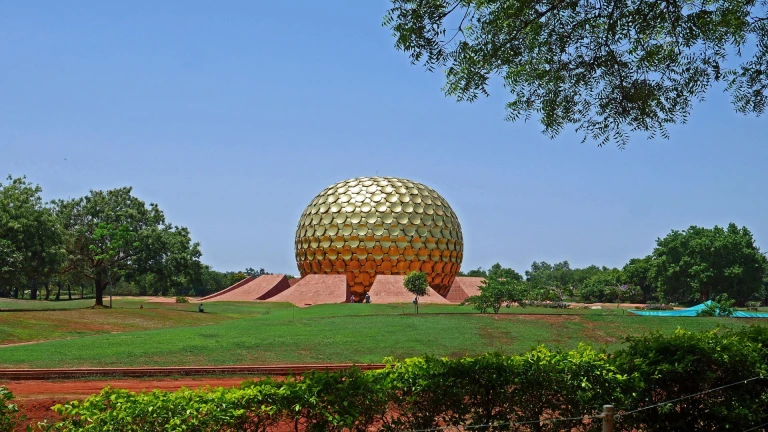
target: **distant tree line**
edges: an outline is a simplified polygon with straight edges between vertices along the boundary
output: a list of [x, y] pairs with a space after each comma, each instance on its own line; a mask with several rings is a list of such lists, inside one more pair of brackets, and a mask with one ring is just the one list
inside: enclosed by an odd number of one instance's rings
[[494, 264], [489, 270], [478, 268], [459, 275], [487, 278], [484, 288], [488, 293], [483, 299], [473, 299], [481, 308], [494, 309], [490, 304], [505, 303], [535, 301], [562, 302], [568, 300], [579, 300], [589, 302], [641, 302], [688, 303], [701, 302], [724, 295], [734, 299], [739, 306], [749, 301], [764, 301], [768, 295], [768, 260], [756, 245], [749, 229], [730, 223], [727, 228], [718, 227], [706, 228], [694, 226], [682, 231], [673, 230], [666, 237], [658, 239], [652, 253], [646, 257], [630, 259], [621, 269], [593, 265], [583, 268], [572, 268], [567, 260], [553, 264], [534, 261], [524, 277], [513, 269]]
[[219, 272], [202, 263], [199, 243], [192, 242], [189, 229], [169, 223], [156, 203], [148, 204], [132, 195], [132, 187], [126, 187], [103, 191], [91, 191], [84, 197], [43, 202], [41, 187], [21, 178], [8, 177], [6, 183], [0, 183], [0, 297], [55, 299], [94, 296], [96, 305], [102, 305], [107, 288], [111, 286], [113, 294], [134, 295], [206, 295], [222, 289], [248, 276], [257, 277], [268, 273], [263, 269], [248, 268], [242, 272]]

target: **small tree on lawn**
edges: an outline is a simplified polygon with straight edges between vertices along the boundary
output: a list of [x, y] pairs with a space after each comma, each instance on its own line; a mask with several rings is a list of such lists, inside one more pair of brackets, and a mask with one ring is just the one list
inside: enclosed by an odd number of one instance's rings
[[472, 296], [464, 300], [463, 304], [469, 304], [482, 313], [486, 313], [490, 309], [495, 313], [499, 312], [502, 306], [511, 304], [517, 302], [523, 306], [522, 300], [524, 299], [526, 284], [525, 282], [508, 278], [493, 277], [490, 273], [489, 276], [482, 284], [479, 288], [481, 294], [476, 296]]
[[419, 297], [427, 295], [427, 291], [428, 285], [425, 273], [413, 271], [406, 276], [404, 280], [404, 285], [405, 289], [416, 296], [414, 303], [416, 308], [416, 313], [418, 313], [418, 299]]

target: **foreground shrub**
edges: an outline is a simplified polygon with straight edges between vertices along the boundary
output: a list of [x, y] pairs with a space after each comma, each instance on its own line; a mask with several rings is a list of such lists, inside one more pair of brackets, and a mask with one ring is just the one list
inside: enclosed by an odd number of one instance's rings
[[76, 401], [54, 406], [53, 410], [65, 419], [54, 426], [52, 430], [71, 431], [179, 431], [264, 431], [277, 423], [279, 410], [276, 401], [280, 400], [280, 389], [269, 382], [262, 385], [238, 389], [226, 389], [220, 388], [196, 390], [183, 389], [176, 392], [155, 391], [143, 393], [136, 393], [125, 390], [106, 388], [99, 394], [90, 397], [81, 402]]
[[[748, 339], [768, 339], [764, 328], [750, 332], [728, 332], [720, 335], [715, 331], [700, 333], [678, 330], [671, 335], [654, 334], [643, 337], [629, 338], [627, 346], [616, 353], [613, 361], [619, 371], [631, 377], [634, 382], [623, 401], [623, 406], [634, 409], [647, 407], [695, 394], [699, 395], [622, 417], [623, 427], [628, 430], [665, 430], [688, 431], [741, 430], [765, 422], [768, 405], [768, 380], [752, 378], [766, 375], [765, 347]], [[707, 391], [734, 383], [738, 384], [721, 390]]]
[[338, 431], [368, 431], [375, 424], [381, 423], [388, 407], [389, 395], [379, 374], [362, 372], [355, 367], [347, 370], [334, 373], [311, 372], [300, 379], [291, 379], [285, 382], [280, 391], [280, 400], [279, 405], [285, 417], [293, 422], [295, 430], [311, 432]]
[[[296, 431], [406, 431], [463, 425], [474, 430], [558, 431], [563, 430], [588, 431], [601, 430], [601, 421], [594, 418], [605, 404], [614, 404], [617, 414], [616, 431], [689, 431], [742, 430], [768, 422], [768, 380], [759, 377], [768, 376], [768, 327], [753, 327], [735, 331], [690, 332], [679, 330], [670, 335], [652, 334], [627, 339], [625, 346], [612, 354], [583, 345], [572, 351], [551, 350], [541, 347], [520, 355], [488, 354], [474, 358], [442, 359], [429, 356], [401, 361], [388, 360], [384, 370], [365, 372], [354, 369], [330, 373], [317, 372], [284, 381], [247, 381], [237, 388], [138, 393], [108, 388], [82, 402], [73, 402], [53, 408], [64, 419], [51, 430], [84, 431], [261, 431], [290, 428]], [[528, 422], [525, 426], [510, 426], [516, 422]]]
[[4, 386], [0, 386], [0, 432], [9, 432], [13, 431], [19, 420], [23, 420], [23, 418], [19, 416], [19, 410], [17, 406], [11, 402], [14, 398], [14, 395]]

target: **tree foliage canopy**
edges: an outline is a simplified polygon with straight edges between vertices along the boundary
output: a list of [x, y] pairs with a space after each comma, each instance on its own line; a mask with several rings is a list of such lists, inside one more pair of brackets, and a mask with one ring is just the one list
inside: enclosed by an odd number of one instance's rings
[[66, 270], [76, 272], [95, 283], [96, 305], [101, 305], [104, 288], [123, 279], [152, 273], [157, 279], [171, 284], [180, 283], [179, 279], [189, 275], [199, 264], [200, 251], [198, 243], [191, 243], [188, 230], [167, 223], [163, 213], [156, 204], [147, 205], [141, 200], [133, 196], [130, 186], [106, 191], [91, 191], [87, 196], [69, 200], [60, 200], [55, 203], [57, 213], [67, 233], [66, 245], [69, 259]]
[[428, 285], [426, 275], [425, 273], [413, 271], [408, 274], [404, 279], [404, 286], [406, 290], [418, 297], [427, 295], [427, 291]]
[[466, 299], [462, 304], [469, 304], [482, 313], [486, 313], [489, 309], [494, 313], [498, 313], [503, 305], [510, 305], [515, 302], [520, 302], [526, 298], [526, 292], [527, 284], [522, 280], [522, 276], [514, 270], [510, 268], [504, 268], [498, 263], [492, 266], [488, 273], [487, 277], [479, 287], [480, 295], [472, 296]]
[[554, 0], [532, 1], [480, 0], [393, 0], [383, 24], [393, 31], [396, 47], [409, 54], [413, 63], [421, 63], [429, 70], [444, 68], [446, 77], [445, 94], [458, 100], [472, 102], [480, 96], [488, 96], [492, 77], [499, 76], [512, 96], [506, 106], [509, 120], [539, 118], [546, 135], [554, 137], [570, 124], [579, 132], [602, 145], [613, 142], [622, 147], [629, 141], [629, 132], [638, 131], [668, 138], [667, 125], [687, 122], [693, 101], [702, 99], [715, 82], [724, 82], [737, 112], [763, 114], [768, 103], [768, 0], [656, 1], [604, 0]]
[[643, 258], [631, 258], [628, 262], [622, 269], [624, 280], [628, 284], [636, 286], [641, 290], [644, 302], [648, 300], [653, 292], [654, 288], [651, 278], [652, 258], [650, 255]]
[[658, 239], [651, 263], [651, 275], [661, 294], [668, 300], [679, 301], [707, 300], [719, 294], [727, 293], [738, 301], [743, 302], [756, 295], [760, 295], [766, 270], [766, 258], [755, 244], [752, 234], [746, 227], [739, 228], [731, 222], [726, 229], [716, 226], [711, 229], [693, 226], [683, 231], [674, 230], [663, 239]]
[[37, 185], [30, 183], [24, 178], [16, 178], [8, 177], [8, 184], [0, 184], [0, 286], [18, 286], [24, 283], [35, 283], [46, 279], [57, 273], [65, 257], [62, 231], [54, 215], [48, 207], [44, 206], [41, 195], [42, 189]]

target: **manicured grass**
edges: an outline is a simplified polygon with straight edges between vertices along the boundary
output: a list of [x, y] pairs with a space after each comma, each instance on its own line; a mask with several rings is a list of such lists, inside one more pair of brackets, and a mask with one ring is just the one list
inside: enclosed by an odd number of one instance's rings
[[40, 303], [46, 307], [51, 303], [80, 303], [78, 308], [43, 310], [23, 310], [29, 305], [21, 304], [22, 308], [12, 311], [0, 311], [0, 344], [12, 344], [78, 337], [89, 335], [119, 333], [171, 327], [190, 327], [206, 325], [232, 319], [255, 316], [268, 313], [273, 309], [285, 309], [287, 305], [277, 304], [256, 305], [252, 303], [221, 303], [216, 307], [217, 313], [197, 313], [197, 304], [155, 303], [140, 299], [114, 299], [112, 310], [103, 308], [92, 308], [93, 299], [62, 302], [25, 301], [31, 303]]
[[55, 301], [33, 300], [25, 300], [0, 298], [0, 312], [6, 311], [25, 310], [53, 310], [76, 309], [90, 307], [94, 305], [94, 299], [80, 299]]
[[[465, 307], [449, 305], [421, 305], [419, 315], [413, 314], [412, 305], [343, 304], [296, 308], [286, 304], [213, 302], [205, 304], [206, 314], [196, 314], [196, 304], [144, 303], [144, 309], [138, 309], [141, 300], [120, 299], [113, 310], [93, 309], [70, 311], [0, 313], [0, 331], [27, 337], [29, 333], [49, 332], [69, 339], [0, 348], [0, 367], [151, 366], [380, 362], [388, 356], [402, 358], [426, 354], [445, 356], [475, 355], [490, 351], [513, 353], [525, 351], [539, 344], [573, 349], [581, 341], [616, 348], [625, 335], [636, 335], [656, 331], [670, 332], [679, 327], [694, 330], [709, 330], [720, 326], [735, 327], [768, 321], [737, 319], [632, 316], [622, 310], [518, 308], [504, 309], [501, 315], [480, 315]], [[123, 332], [113, 334], [103, 328], [78, 332], [86, 323], [116, 326]]]

